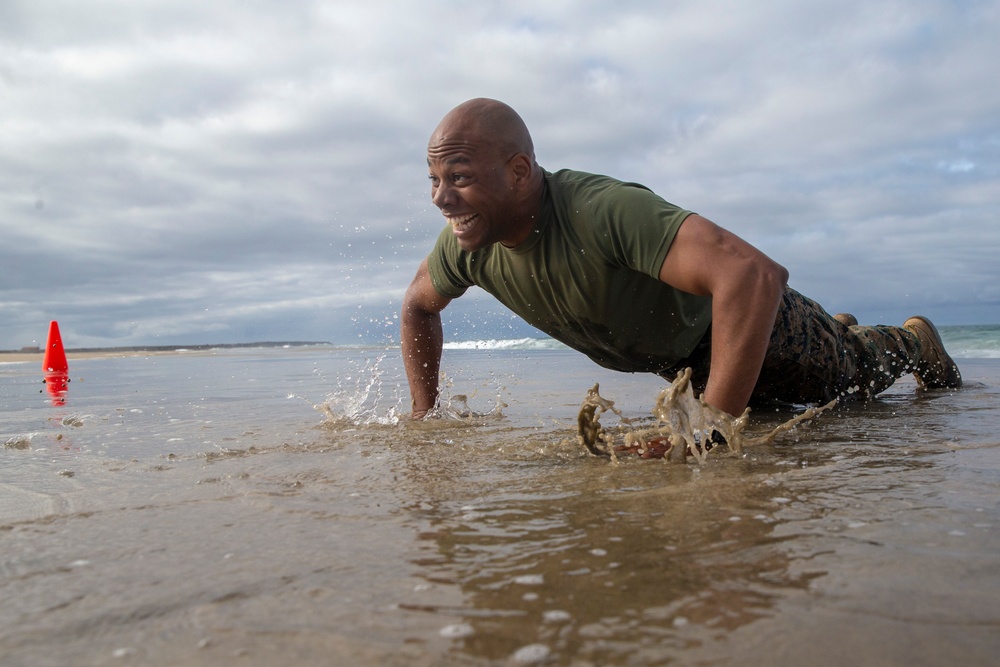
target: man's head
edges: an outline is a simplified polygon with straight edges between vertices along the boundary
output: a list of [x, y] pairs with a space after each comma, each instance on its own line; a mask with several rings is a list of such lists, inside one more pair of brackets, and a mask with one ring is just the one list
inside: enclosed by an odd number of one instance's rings
[[430, 138], [427, 157], [432, 199], [449, 221], [460, 246], [467, 251], [476, 250], [498, 242], [514, 247], [525, 239], [532, 226], [542, 186], [542, 175], [535, 161], [531, 137], [522, 119], [512, 108], [495, 100], [479, 98], [467, 101], [449, 112], [439, 124]]

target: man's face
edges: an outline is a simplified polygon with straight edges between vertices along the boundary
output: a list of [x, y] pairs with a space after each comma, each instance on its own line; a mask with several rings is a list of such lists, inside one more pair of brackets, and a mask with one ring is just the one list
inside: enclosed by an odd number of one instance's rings
[[444, 142], [432, 143], [428, 149], [428, 163], [432, 202], [440, 209], [451, 226], [460, 247], [466, 251], [474, 251], [505, 240], [510, 233], [515, 193], [508, 182], [507, 163], [487, 146], [477, 146], [464, 142]]

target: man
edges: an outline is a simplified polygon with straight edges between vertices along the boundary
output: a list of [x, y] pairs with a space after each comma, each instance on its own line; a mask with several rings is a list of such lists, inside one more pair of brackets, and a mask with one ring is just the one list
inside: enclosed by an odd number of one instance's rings
[[692, 366], [694, 382], [708, 403], [732, 415], [739, 415], [751, 401], [824, 402], [838, 396], [870, 397], [891, 385], [897, 377], [913, 371], [924, 388], [959, 387], [962, 377], [929, 319], [912, 317], [901, 327], [859, 327], [844, 314], [839, 321], [787, 286], [787, 270], [738, 237], [698, 215], [672, 205], [640, 185], [570, 170], [548, 173], [536, 165], [530, 132], [513, 108], [492, 99], [472, 99], [449, 112], [431, 135], [427, 155], [432, 199], [449, 223], [407, 290], [402, 307], [401, 345], [412, 398], [412, 418], [420, 419], [436, 404], [443, 337], [440, 312], [472, 284], [483, 288], [532, 325], [609, 368], [630, 372], [654, 372], [671, 379], [678, 370]]

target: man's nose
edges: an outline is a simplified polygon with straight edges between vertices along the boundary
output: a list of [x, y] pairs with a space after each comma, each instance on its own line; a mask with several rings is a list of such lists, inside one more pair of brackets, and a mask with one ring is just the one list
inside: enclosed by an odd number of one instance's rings
[[440, 182], [432, 190], [432, 201], [438, 208], [443, 210], [454, 203], [454, 193], [452, 188], [445, 182]]

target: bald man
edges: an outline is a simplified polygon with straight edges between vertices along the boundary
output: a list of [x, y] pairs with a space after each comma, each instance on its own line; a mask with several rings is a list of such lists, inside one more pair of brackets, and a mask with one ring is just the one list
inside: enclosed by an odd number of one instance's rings
[[529, 130], [514, 109], [496, 100], [472, 99], [451, 110], [434, 130], [426, 150], [432, 200], [448, 222], [405, 294], [401, 322], [401, 346], [410, 387], [413, 419], [421, 419], [436, 404], [443, 339], [440, 311], [473, 285], [481, 287], [532, 325], [608, 368], [628, 372], [652, 372], [669, 379], [685, 367], [693, 368], [693, 380], [708, 403], [735, 416], [753, 400], [795, 403], [825, 402], [837, 397], [868, 397], [886, 389], [897, 378], [912, 371], [923, 388], [959, 387], [962, 378], [930, 320], [917, 316], [898, 326], [861, 327], [848, 315], [830, 316], [819, 305], [787, 287], [788, 271], [748, 243], [705, 218], [667, 202], [643, 186], [568, 169], [550, 173], [538, 167]]

